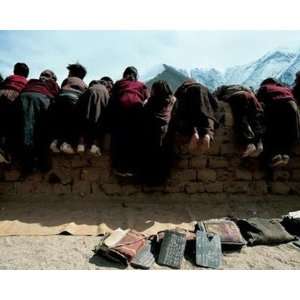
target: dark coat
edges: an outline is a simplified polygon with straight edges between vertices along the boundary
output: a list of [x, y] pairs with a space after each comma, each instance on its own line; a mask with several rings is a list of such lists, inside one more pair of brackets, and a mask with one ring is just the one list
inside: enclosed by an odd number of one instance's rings
[[218, 100], [209, 92], [208, 88], [199, 83], [192, 81], [187, 81], [180, 86], [174, 94], [177, 99], [174, 110], [174, 129], [183, 135], [191, 136], [196, 128], [200, 135], [208, 134], [213, 135], [214, 130], [218, 123], [217, 117], [218, 107]]

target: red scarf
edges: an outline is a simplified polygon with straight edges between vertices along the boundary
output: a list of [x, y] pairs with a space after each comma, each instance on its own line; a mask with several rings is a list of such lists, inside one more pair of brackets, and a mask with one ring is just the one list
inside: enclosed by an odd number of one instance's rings
[[59, 87], [56, 82], [51, 79], [46, 80], [44, 81], [37, 79], [31, 79], [23, 90], [23, 92], [33, 92], [42, 94], [47, 96], [51, 98], [56, 97], [59, 91]]
[[8, 77], [7, 77], [1, 85], [1, 89], [13, 90], [18, 92], [20, 93], [26, 85], [27, 84], [27, 80], [25, 77], [18, 75], [12, 75]]

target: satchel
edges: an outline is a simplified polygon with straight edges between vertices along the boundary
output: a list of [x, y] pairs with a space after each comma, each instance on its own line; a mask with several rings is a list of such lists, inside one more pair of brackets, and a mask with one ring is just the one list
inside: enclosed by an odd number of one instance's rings
[[135, 257], [137, 253], [145, 244], [146, 236], [134, 230], [130, 230], [125, 236], [125, 237], [120, 240], [113, 248], [113, 250], [118, 252], [127, 257], [128, 261], [131, 261], [133, 257]]
[[[195, 261], [195, 252], [196, 236], [195, 232], [190, 231], [176, 226], [175, 231], [184, 234], [186, 237], [186, 243], [184, 255], [185, 256], [189, 259]], [[161, 244], [164, 238], [166, 231], [161, 231], [154, 235], [149, 237], [152, 243], [152, 250], [155, 256], [158, 256], [160, 251]]]
[[[136, 254], [138, 250], [144, 246], [146, 237], [142, 234], [133, 230], [125, 230], [127, 231], [119, 230], [115, 230], [119, 232], [114, 231], [111, 235], [103, 239], [96, 247], [94, 251], [95, 253], [104, 257], [110, 260], [118, 263], [124, 266], [128, 266], [127, 265]], [[108, 248], [108, 245], [113, 246]]]
[[186, 236], [184, 233], [178, 232], [174, 230], [169, 230], [164, 233], [164, 237], [162, 241], [159, 253], [158, 262], [159, 264], [171, 267], [171, 268], [180, 269], [184, 254], [186, 242]]
[[246, 243], [238, 227], [233, 221], [225, 219], [212, 219], [210, 220], [204, 221], [197, 225], [198, 228], [204, 228], [205, 232], [217, 235], [220, 237], [221, 243], [223, 250], [235, 249], [239, 249], [245, 245]]
[[289, 234], [280, 223], [279, 221], [271, 219], [257, 218], [250, 218], [245, 220], [238, 220], [237, 223], [243, 235], [247, 240], [249, 245], [267, 245], [285, 243], [295, 240], [295, 237]]
[[294, 211], [296, 212], [291, 212], [286, 216], [284, 216], [282, 222], [281, 220], [281, 225], [291, 234], [300, 237], [300, 211]]
[[136, 268], [146, 269], [150, 269], [153, 264], [154, 264], [155, 260], [154, 256], [152, 252], [152, 245], [151, 241], [147, 240], [146, 239], [145, 245], [138, 251], [136, 255], [132, 260], [130, 265]]
[[219, 236], [217, 235], [207, 233], [199, 231], [197, 231], [196, 236], [196, 264], [200, 266], [216, 269], [220, 267], [222, 255], [221, 244], [221, 240]]

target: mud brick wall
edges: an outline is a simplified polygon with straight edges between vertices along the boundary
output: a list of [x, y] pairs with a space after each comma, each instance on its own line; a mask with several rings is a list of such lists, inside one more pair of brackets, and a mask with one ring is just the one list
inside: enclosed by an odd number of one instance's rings
[[[164, 186], [152, 187], [138, 184], [127, 179], [120, 179], [112, 174], [109, 153], [109, 138], [103, 146], [103, 155], [97, 158], [86, 155], [78, 156], [53, 155], [53, 169], [47, 174], [35, 174], [25, 179], [21, 178], [18, 168], [11, 166], [0, 166], [0, 197], [10, 194], [23, 195], [27, 193], [41, 193], [48, 197], [54, 194], [71, 194], [85, 196], [90, 194], [123, 195], [133, 195], [139, 193], [149, 193], [158, 192], [162, 193], [209, 194], [243, 194], [249, 196], [273, 194], [287, 195], [292, 194], [300, 195], [300, 146], [296, 146], [293, 150], [293, 156], [288, 166], [270, 173], [261, 167], [258, 159], [240, 160], [240, 150], [234, 142], [233, 125], [233, 119], [230, 108], [227, 104], [223, 104], [224, 119], [215, 136], [215, 142], [207, 154], [195, 153], [188, 155], [181, 152], [181, 158], [176, 161], [170, 177]], [[179, 149], [183, 145], [177, 145]]]

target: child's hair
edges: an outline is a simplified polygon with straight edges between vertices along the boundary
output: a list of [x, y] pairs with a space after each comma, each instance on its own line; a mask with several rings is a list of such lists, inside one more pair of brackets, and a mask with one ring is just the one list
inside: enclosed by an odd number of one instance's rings
[[78, 77], [78, 78], [82, 79], [86, 76], [87, 72], [86, 68], [80, 64], [78, 63], [74, 64], [69, 64], [67, 68], [69, 71], [70, 76]]
[[19, 62], [14, 65], [14, 74], [17, 75], [22, 76], [26, 78], [27, 78], [29, 74], [29, 70], [28, 66], [24, 63], [19, 63]]
[[134, 66], [130, 66], [126, 68], [123, 74], [123, 78], [125, 78], [129, 80], [136, 81], [138, 76], [138, 71]]
[[160, 81], [156, 81], [152, 84], [151, 93], [152, 96], [157, 97], [166, 98], [172, 95], [173, 95], [173, 93], [167, 81], [163, 80], [158, 80]]
[[47, 80], [51, 79], [55, 81], [55, 82], [57, 81], [57, 77], [53, 71], [51, 70], [47, 70], [49, 69], [45, 70], [40, 74], [40, 80]]
[[262, 81], [260, 85], [263, 86], [261, 85], [272, 84], [279, 84], [279, 83], [276, 79], [269, 77], [270, 78], [266, 78], [266, 79]]

